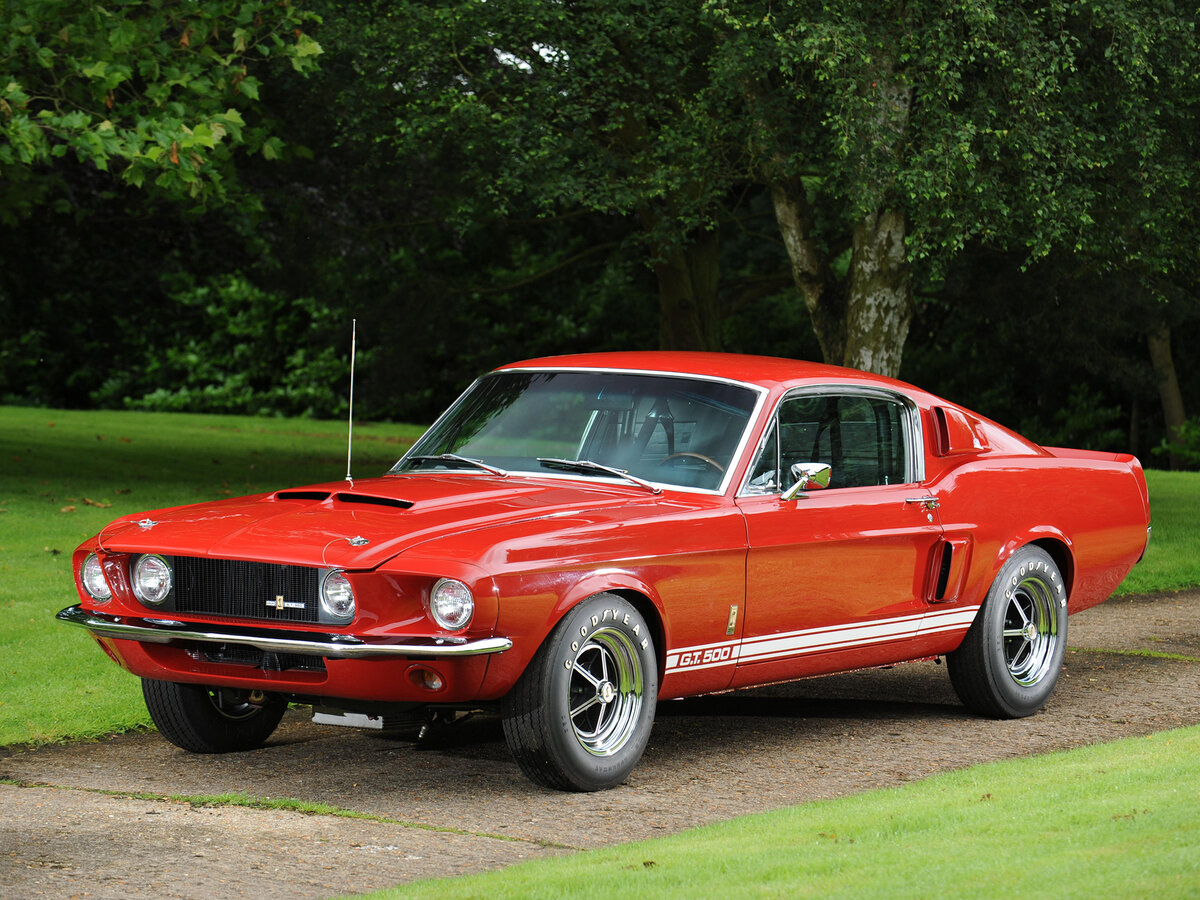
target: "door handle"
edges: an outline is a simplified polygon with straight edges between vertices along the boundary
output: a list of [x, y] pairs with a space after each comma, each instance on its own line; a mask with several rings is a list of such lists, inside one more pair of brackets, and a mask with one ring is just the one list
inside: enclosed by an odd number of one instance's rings
[[925, 511], [932, 511], [940, 507], [940, 501], [935, 497], [914, 497], [912, 498], [905, 498], [904, 503], [907, 504], [911, 503], [916, 504], [920, 504]]

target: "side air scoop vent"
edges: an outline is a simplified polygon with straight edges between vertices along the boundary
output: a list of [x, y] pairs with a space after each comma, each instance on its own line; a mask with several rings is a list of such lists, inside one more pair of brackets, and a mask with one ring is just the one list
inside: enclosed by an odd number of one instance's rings
[[330, 492], [326, 491], [286, 490], [275, 493], [275, 500], [297, 500], [324, 501], [330, 497]]
[[380, 506], [401, 509], [409, 509], [413, 506], [413, 502], [395, 498], [348, 493], [336, 493], [335, 498], [338, 502]]

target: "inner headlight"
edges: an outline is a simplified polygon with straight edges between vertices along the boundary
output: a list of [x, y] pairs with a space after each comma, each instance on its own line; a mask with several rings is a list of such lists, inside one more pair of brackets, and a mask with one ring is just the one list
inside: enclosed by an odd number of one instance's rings
[[166, 600], [172, 590], [172, 570], [170, 564], [165, 558], [155, 555], [143, 555], [137, 561], [132, 572], [132, 588], [137, 599], [146, 604], [159, 605]]
[[91, 598], [99, 602], [106, 602], [112, 598], [112, 592], [104, 576], [100, 562], [96, 554], [92, 553], [85, 560], [81, 568], [81, 580], [85, 589]]
[[349, 620], [355, 615], [355, 600], [352, 586], [343, 571], [333, 570], [326, 575], [322, 583], [320, 601], [323, 609], [328, 616], [335, 620]]
[[429, 606], [431, 615], [437, 623], [446, 630], [457, 631], [466, 628], [470, 623], [475, 607], [473, 596], [467, 585], [459, 581], [451, 579], [440, 579], [434, 586], [431, 592]]

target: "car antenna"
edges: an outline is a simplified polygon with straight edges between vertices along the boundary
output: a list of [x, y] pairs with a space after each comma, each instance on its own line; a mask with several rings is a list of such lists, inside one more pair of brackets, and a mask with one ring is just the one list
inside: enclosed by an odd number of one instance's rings
[[353, 429], [353, 409], [354, 387], [356, 344], [356, 317], [352, 322], [352, 336], [351, 353], [348, 425], [347, 468], [345, 479], [353, 488], [353, 480], [351, 472], [352, 441]]

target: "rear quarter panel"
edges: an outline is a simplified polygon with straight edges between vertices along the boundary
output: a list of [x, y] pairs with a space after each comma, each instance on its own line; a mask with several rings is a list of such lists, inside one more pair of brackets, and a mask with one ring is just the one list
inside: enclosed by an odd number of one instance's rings
[[1069, 612], [1074, 613], [1100, 603], [1112, 593], [1141, 556], [1146, 544], [1149, 508], [1140, 466], [1134, 457], [1054, 449], [1044, 455], [982, 456], [949, 465], [929, 483], [941, 503], [939, 513], [947, 536], [969, 534], [973, 548], [965, 595], [975, 603], [982, 602], [1000, 567], [1017, 548], [1033, 542], [1056, 542], [1066, 549], [1064, 577], [1069, 586]]

